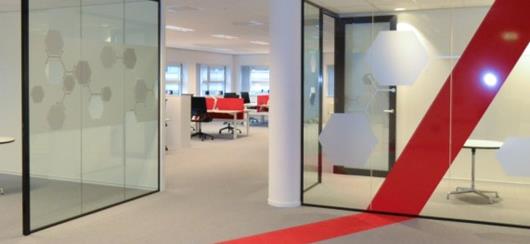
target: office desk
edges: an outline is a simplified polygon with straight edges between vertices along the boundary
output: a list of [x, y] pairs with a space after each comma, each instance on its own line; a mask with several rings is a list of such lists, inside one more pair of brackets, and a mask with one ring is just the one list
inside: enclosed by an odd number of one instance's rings
[[257, 103], [246, 103], [245, 106], [246, 109], [256, 109], [258, 107]]
[[[237, 115], [242, 112], [244, 113], [244, 121], [246, 128], [246, 134], [248, 137], [249, 133], [249, 118], [248, 111], [234, 110], [222, 110], [215, 109], [211, 110], [208, 110], [208, 113], [224, 114], [229, 115], [233, 117], [233, 125], [236, 130], [238, 127], [237, 119]], [[237, 131], [235, 130], [233, 134], [233, 139], [237, 139]]]
[[[0, 137], [0, 145], [2, 144], [6, 144], [11, 143], [15, 141], [15, 138], [9, 137]], [[0, 189], [0, 195], [4, 195], [4, 190], [1, 186]]]
[[[447, 199], [449, 199], [451, 195], [456, 195], [460, 194], [473, 193], [478, 195], [488, 200], [490, 204], [494, 203], [495, 199], [499, 199], [499, 194], [495, 191], [485, 191], [477, 189], [475, 185], [475, 168], [476, 160], [475, 162], [476, 151], [480, 149], [481, 150], [497, 150], [501, 148], [504, 143], [499, 141], [481, 140], [475, 140], [471, 139], [467, 140], [463, 148], [470, 149], [472, 154], [471, 165], [471, 182], [470, 187], [457, 187], [455, 191], [451, 192], [447, 195]], [[492, 194], [496, 196], [493, 198], [486, 194]]]

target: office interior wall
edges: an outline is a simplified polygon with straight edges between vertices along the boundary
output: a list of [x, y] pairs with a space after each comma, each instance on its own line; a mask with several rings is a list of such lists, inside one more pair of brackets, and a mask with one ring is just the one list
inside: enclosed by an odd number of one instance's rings
[[[21, 137], [22, 133], [21, 122], [21, 51], [21, 43], [20, 8], [14, 3], [15, 9], [0, 9], [0, 30], [4, 33], [2, 36], [2, 43], [0, 46], [0, 136], [16, 137], [15, 143], [0, 145], [0, 174], [8, 174], [21, 175]], [[7, 0], [5, 1], [18, 2], [18, 0]]]
[[189, 50], [173, 48], [167, 48], [167, 64], [183, 64], [184, 74], [184, 88], [183, 93], [188, 93], [199, 94], [199, 87], [197, 81], [197, 76], [198, 72], [197, 68], [197, 64], [223, 65], [227, 67], [227, 92], [241, 92], [241, 66], [250, 65], [270, 66], [268, 54], [255, 54], [237, 55], [225, 54], [201, 51]]

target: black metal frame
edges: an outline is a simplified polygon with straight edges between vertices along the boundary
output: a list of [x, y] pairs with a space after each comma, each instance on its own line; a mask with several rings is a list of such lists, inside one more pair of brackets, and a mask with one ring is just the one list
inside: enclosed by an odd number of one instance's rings
[[21, 75], [22, 81], [21, 85], [22, 91], [22, 166], [22, 210], [23, 228], [22, 233], [26, 236], [39, 231], [79, 218], [116, 206], [147, 196], [160, 192], [161, 186], [161, 177], [160, 173], [161, 167], [161, 124], [162, 106], [160, 106], [162, 100], [161, 87], [161, 82], [160, 78], [162, 74], [161, 69], [161, 56], [162, 52], [161, 45], [161, 22], [162, 12], [161, 5], [159, 0], [148, 0], [157, 3], [158, 19], [158, 78], [158, 88], [157, 95], [159, 100], [157, 104], [158, 116], [158, 124], [157, 128], [158, 138], [158, 173], [157, 190], [141, 195], [91, 211], [54, 223], [31, 230], [30, 189], [30, 127], [30, 102], [29, 79], [29, 0], [21, 0], [21, 54], [22, 58], [21, 67], [22, 74]]
[[[340, 74], [340, 78], [335, 80], [335, 100], [334, 105], [337, 112], [343, 113], [345, 110], [344, 106], [345, 102], [345, 29], [346, 25], [350, 24], [389, 23], [389, 30], [393, 31], [397, 30], [397, 16], [393, 15], [386, 15], [384, 16], [368, 16], [344, 18], [340, 18], [337, 20], [335, 42], [340, 44], [334, 46], [336, 47], [335, 56], [335, 75]], [[388, 169], [390, 170], [395, 162], [396, 158], [396, 153], [395, 149], [396, 141], [396, 124], [397, 108], [396, 106], [397, 92], [389, 92], [389, 108], [394, 109], [394, 113], [388, 115], [389, 117], [389, 136]], [[348, 168], [341, 166], [335, 166], [333, 172], [338, 174], [359, 175], [363, 176], [384, 177], [388, 174], [388, 170], [357, 169], [359, 168]], [[397, 90], [397, 86], [392, 86], [391, 89]]]
[[[530, 226], [513, 224], [484, 221], [449, 218], [431, 216], [421, 215], [413, 215], [394, 212], [375, 211], [366, 209], [339, 207], [315, 204], [305, 203], [304, 198], [304, 168], [303, 170], [304, 162], [304, 139], [303, 134], [304, 130], [303, 126], [304, 110], [304, 98], [302, 92], [301, 101], [301, 150], [301, 174], [300, 197], [302, 206], [311, 207], [360, 212], [394, 216], [398, 216], [443, 221], [447, 221], [464, 223], [496, 226], [505, 227], [526, 229], [530, 229]], [[326, 12], [331, 13], [330, 16], [340, 19], [338, 15], [323, 7], [313, 3], [308, 0], [301, 0], [301, 28], [302, 32], [301, 39], [301, 87], [303, 92], [304, 86], [304, 17], [304, 4], [306, 3], [319, 8], [321, 12]], [[344, 45], [344, 32], [341, 39], [338, 31], [336, 31], [336, 38], [335, 46], [340, 45]], [[335, 72], [335, 80], [344, 79], [344, 74], [336, 69]], [[335, 112], [344, 112], [344, 106], [342, 108], [335, 103]], [[344, 91], [344, 84], [338, 86], [335, 82], [335, 90]], [[341, 98], [339, 93], [335, 93], [335, 99], [342, 99], [344, 102], [344, 94]], [[315, 184], [308, 189], [308, 190], [318, 185], [319, 184]], [[344, 52], [342, 52], [342, 60], [344, 60]], [[337, 56], [336, 56], [335, 64], [337, 67]], [[379, 18], [377, 15], [372, 18]], [[336, 30], [340, 26], [336, 25]], [[336, 55], [340, 53], [336, 51]], [[382, 174], [386, 172], [379, 172]]]

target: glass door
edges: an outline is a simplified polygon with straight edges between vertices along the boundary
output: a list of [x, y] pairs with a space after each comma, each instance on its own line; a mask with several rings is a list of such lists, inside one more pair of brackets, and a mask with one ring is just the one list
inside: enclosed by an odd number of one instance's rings
[[321, 41], [320, 34], [321, 28], [320, 9], [308, 3], [304, 3], [304, 32], [303, 36], [304, 48], [303, 58], [304, 66], [309, 68], [304, 69], [303, 80], [303, 97], [304, 101], [303, 126], [303, 139], [304, 143], [303, 154], [303, 164], [304, 180], [303, 189], [308, 190], [321, 182], [321, 174], [320, 170], [321, 160], [319, 137], [321, 129], [321, 90], [322, 86], [321, 65]]
[[342, 105], [345, 113], [366, 118], [377, 141], [375, 147], [372, 151], [363, 168], [350, 168], [339, 165], [334, 166], [334, 173], [383, 177], [387, 174], [395, 160], [396, 92], [396, 87], [381, 85], [374, 77], [368, 50], [372, 45], [378, 34], [382, 31], [396, 30], [396, 17], [388, 16], [381, 17], [360, 17], [343, 19], [342, 23], [345, 31], [344, 41], [345, 47], [344, 52], [344, 100]]

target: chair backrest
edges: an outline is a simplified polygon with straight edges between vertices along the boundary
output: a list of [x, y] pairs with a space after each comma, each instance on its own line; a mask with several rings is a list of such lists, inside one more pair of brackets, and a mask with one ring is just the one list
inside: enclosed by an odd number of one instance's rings
[[211, 97], [207, 97], [206, 100], [206, 106], [208, 110], [212, 110], [215, 109], [216, 105], [216, 98]]
[[251, 103], [250, 98], [249, 92], [241, 92], [241, 98], [245, 99], [244, 100], [244, 103], [247, 104], [247, 103]]
[[217, 109], [222, 110], [239, 110], [243, 111], [245, 107], [244, 104], [244, 100], [239, 98], [219, 98], [217, 101]]
[[259, 106], [263, 105], [267, 105], [269, 101], [269, 95], [258, 95], [257, 100], [257, 105]]
[[224, 96], [224, 98], [239, 98], [239, 96], [235, 93], [225, 93]]
[[200, 116], [206, 114], [207, 114], [207, 109], [206, 98], [204, 97], [192, 97], [191, 108], [191, 115], [194, 116]]

